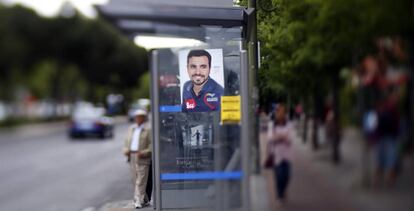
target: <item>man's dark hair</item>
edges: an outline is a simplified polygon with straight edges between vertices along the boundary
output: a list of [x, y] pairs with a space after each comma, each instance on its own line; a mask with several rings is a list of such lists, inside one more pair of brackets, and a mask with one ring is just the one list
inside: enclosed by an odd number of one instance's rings
[[206, 56], [208, 58], [209, 68], [211, 68], [211, 55], [205, 50], [192, 50], [188, 53], [187, 60], [187, 64], [188, 64], [191, 57], [197, 57]]

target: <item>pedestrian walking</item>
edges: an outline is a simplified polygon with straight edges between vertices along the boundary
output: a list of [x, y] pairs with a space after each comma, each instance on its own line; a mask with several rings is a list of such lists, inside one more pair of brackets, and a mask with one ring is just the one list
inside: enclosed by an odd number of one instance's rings
[[287, 119], [286, 106], [283, 104], [278, 104], [278, 105], [275, 111], [275, 118], [270, 124], [268, 132], [268, 158], [271, 159], [275, 178], [277, 198], [280, 203], [282, 204], [286, 202], [287, 197], [286, 193], [290, 179], [291, 175], [291, 143], [293, 140], [294, 133], [294, 129], [292, 125], [288, 123]]
[[150, 169], [151, 161], [151, 133], [149, 125], [147, 122], [147, 111], [140, 109], [134, 112], [135, 123], [129, 127], [127, 132], [127, 136], [125, 140], [124, 153], [129, 158], [130, 162], [130, 167], [134, 189], [134, 205], [136, 209], [142, 208], [148, 206], [149, 206], [149, 197], [146, 193], [147, 183]]
[[387, 98], [383, 103], [382, 101], [378, 107], [378, 126], [377, 131], [378, 137], [378, 141], [376, 145], [377, 158], [377, 162], [376, 177], [374, 183], [378, 185], [384, 180], [386, 186], [391, 186], [395, 183], [396, 172], [398, 157], [398, 142], [400, 126], [399, 125], [400, 119], [398, 109], [398, 94], [390, 94]]

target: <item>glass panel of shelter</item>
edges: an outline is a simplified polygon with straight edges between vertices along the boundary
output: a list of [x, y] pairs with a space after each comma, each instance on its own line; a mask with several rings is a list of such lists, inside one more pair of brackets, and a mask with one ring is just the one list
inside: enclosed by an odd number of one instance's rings
[[[239, 209], [241, 205], [241, 174], [240, 147], [240, 126], [236, 124], [220, 124], [220, 111], [202, 112], [182, 112], [182, 96], [184, 80], [188, 80], [182, 63], [187, 61], [187, 57], [182, 55], [192, 49], [206, 49], [214, 54], [212, 60], [216, 59], [221, 60], [222, 78], [216, 79], [224, 88], [224, 96], [234, 96], [240, 94], [239, 80], [240, 76], [240, 52], [242, 44], [242, 27], [227, 28], [207, 26], [193, 28], [194, 32], [205, 34], [204, 45], [175, 49], [158, 49], [159, 103], [160, 116], [159, 121], [160, 134], [159, 147], [160, 170], [161, 176], [161, 208], [210, 208], [224, 210]], [[220, 69], [220, 62], [210, 65]], [[208, 98], [204, 97], [204, 102]]]

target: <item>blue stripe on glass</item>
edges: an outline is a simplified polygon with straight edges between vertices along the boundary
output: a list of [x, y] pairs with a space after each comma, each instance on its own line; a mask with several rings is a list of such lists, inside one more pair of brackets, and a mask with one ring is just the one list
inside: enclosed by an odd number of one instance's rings
[[182, 110], [182, 109], [181, 105], [175, 105], [173, 106], [160, 106], [160, 112], [181, 112]]
[[242, 177], [242, 172], [240, 171], [235, 171], [233, 172], [202, 172], [182, 173], [167, 173], [161, 174], [161, 180], [234, 180], [241, 179]]

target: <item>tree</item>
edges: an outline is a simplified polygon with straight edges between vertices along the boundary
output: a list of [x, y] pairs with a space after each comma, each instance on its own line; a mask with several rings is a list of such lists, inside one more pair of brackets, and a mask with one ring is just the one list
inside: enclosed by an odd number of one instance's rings
[[[110, 92], [114, 91], [122, 93], [138, 85], [137, 80], [142, 74], [148, 70], [147, 63], [147, 53], [144, 48], [136, 46], [132, 41], [127, 39], [111, 26], [100, 19], [89, 19], [82, 16], [78, 13], [71, 17], [59, 17], [47, 18], [38, 16], [34, 11], [21, 6], [5, 7], [0, 5], [0, 52], [0, 100], [13, 100], [13, 89], [18, 84], [27, 87], [40, 98], [48, 96], [55, 100], [73, 100], [81, 96], [91, 99], [100, 100], [100, 96], [104, 96]], [[71, 85], [78, 88], [69, 89]], [[53, 83], [45, 83], [46, 79]], [[73, 93], [77, 91], [82, 93]]]
[[[340, 112], [339, 91], [342, 83], [339, 77], [339, 71], [345, 67], [352, 67], [362, 57], [375, 48], [375, 39], [384, 36], [403, 36], [408, 42], [412, 44], [413, 25], [413, 2], [409, 0], [396, 1], [386, 0], [379, 1], [369, 0], [259, 0], [261, 7], [258, 12], [258, 35], [262, 45], [262, 66], [259, 72], [259, 91], [262, 103], [267, 101], [266, 97], [277, 95], [289, 95], [308, 103], [309, 95], [313, 95], [314, 113], [317, 109], [320, 96], [325, 96], [331, 91], [334, 101], [335, 125], [334, 146], [333, 160], [339, 162], [339, 132]], [[263, 4], [267, 9], [263, 11]], [[242, 0], [242, 4], [247, 2]]]
[[133, 99], [142, 98], [149, 98], [150, 96], [150, 74], [149, 72], [145, 72], [139, 79], [139, 83], [138, 81], [139, 86], [134, 89], [132, 95]]

